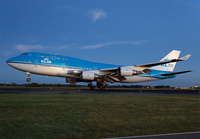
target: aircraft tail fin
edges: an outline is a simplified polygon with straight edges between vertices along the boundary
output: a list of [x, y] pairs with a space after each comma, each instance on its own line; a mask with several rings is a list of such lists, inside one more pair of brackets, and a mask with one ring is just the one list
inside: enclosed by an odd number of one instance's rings
[[[171, 62], [173, 63], [169, 63], [156, 66], [151, 68], [152, 69], [164, 71], [168, 71], [172, 72], [174, 70], [176, 63], [177, 62]], [[162, 61], [167, 61], [173, 59], [178, 59], [179, 56], [181, 51], [175, 50], [173, 50], [163, 58], [159, 61], [161, 62]]]

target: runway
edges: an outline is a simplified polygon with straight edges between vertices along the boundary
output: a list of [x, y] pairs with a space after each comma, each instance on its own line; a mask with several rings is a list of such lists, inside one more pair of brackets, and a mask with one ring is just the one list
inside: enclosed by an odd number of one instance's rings
[[88, 95], [86, 94], [93, 95], [166, 95], [185, 96], [200, 96], [200, 90], [194, 90], [190, 89], [184, 90], [186, 89], [172, 90], [168, 90], [160, 89], [155, 90], [151, 89], [115, 89], [97, 90], [99, 89], [92, 90], [85, 88], [66, 88], [60, 87], [62, 88], [56, 87], [58, 88], [44, 87], [39, 88], [23, 87], [1, 87], [0, 90], [0, 94], [73, 94]]
[[163, 134], [151, 135], [135, 136], [125, 137], [109, 138], [104, 138], [107, 139], [199, 139], [200, 137], [200, 131], [196, 131], [198, 132], [191, 132], [175, 133]]

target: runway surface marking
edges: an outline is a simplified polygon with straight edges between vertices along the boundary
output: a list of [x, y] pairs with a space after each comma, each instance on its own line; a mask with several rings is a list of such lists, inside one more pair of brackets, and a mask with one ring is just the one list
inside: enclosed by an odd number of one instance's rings
[[60, 88], [0, 88], [0, 94], [7, 94], [11, 93], [16, 94], [69, 94], [94, 95], [162, 95], [181, 96], [200, 96], [200, 90], [161, 90], [134, 90], [127, 89], [129, 90], [124, 89], [114, 90], [115, 89], [103, 90], [98, 90], [80, 89]]
[[104, 139], [108, 139], [133, 139], [131, 138], [138, 139], [145, 138], [149, 138], [156, 139], [154, 138], [159, 139], [170, 139], [168, 138], [173, 139], [200, 139], [200, 131], [196, 131], [198, 132], [191, 132], [175, 133], [163, 134], [149, 135], [135, 136], [123, 137], [107, 138]]

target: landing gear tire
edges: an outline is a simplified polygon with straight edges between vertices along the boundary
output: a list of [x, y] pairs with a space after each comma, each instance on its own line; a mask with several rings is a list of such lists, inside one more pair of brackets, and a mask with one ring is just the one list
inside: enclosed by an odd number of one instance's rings
[[97, 88], [101, 88], [101, 83], [99, 82], [97, 82], [96, 86], [97, 84]]
[[30, 77], [30, 73], [28, 72], [26, 72], [27, 76], [28, 76], [27, 81], [28, 82], [30, 82], [32, 80], [28, 77]]
[[88, 88], [89, 86], [92, 91], [94, 88], [94, 87], [91, 82], [89, 85], [88, 83]]
[[30, 82], [32, 80], [29, 78], [27, 78], [27, 82]]
[[95, 88], [92, 86], [90, 86], [90, 89], [93, 90]]
[[97, 82], [97, 84], [96, 84], [99, 89], [101, 90], [106, 89], [106, 85], [105, 82]]
[[101, 91], [104, 87], [103, 86], [99, 86], [99, 88]]

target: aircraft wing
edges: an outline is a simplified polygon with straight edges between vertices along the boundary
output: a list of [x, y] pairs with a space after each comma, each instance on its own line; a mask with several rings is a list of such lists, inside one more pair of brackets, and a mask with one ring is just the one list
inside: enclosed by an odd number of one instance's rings
[[109, 72], [114, 73], [112, 72], [116, 73], [118, 69], [118, 67], [114, 68], [104, 69], [100, 69], [101, 72], [106, 72], [111, 73]]
[[[191, 55], [189, 54], [185, 56], [178, 59], [173, 59], [165, 61], [163, 61], [152, 63], [145, 64], [139, 65], [130, 66], [126, 66], [126, 68], [132, 68], [132, 70], [137, 72], [138, 70], [138, 72], [147, 73], [152, 71], [149, 69], [151, 67], [160, 65], [174, 62], [183, 61], [187, 60]], [[113, 73], [117, 73], [117, 71], [118, 71], [120, 67], [115, 67], [117, 68], [104, 69], [100, 69], [101, 72]], [[129, 69], [124, 69], [127, 70]]]
[[[155, 63], [151, 63], [140, 65], [129, 66], [123, 67], [119, 67], [107, 69], [101, 69], [99, 70], [101, 74], [102, 79], [106, 79], [105, 80], [110, 82], [120, 81], [126, 79], [125, 76], [131, 76], [140, 74], [144, 74], [152, 71], [149, 68], [160, 65], [175, 62], [184, 61], [188, 59], [191, 55], [189, 54], [185, 56], [178, 59], [172, 59], [164, 61], [157, 62]], [[179, 72], [164, 74], [161, 75], [163, 76], [168, 76], [178, 74], [189, 72], [192, 72], [190, 71], [182, 71], [184, 72]]]
[[[189, 54], [185, 56], [178, 59], [173, 59], [165, 61], [161, 61], [159, 62], [146, 64], [140, 65], [129, 66], [110, 68], [106, 69], [92, 70], [71, 70], [66, 73], [69, 74], [77, 76], [88, 76], [82, 79], [88, 80], [93, 79], [100, 80], [98, 79], [113, 83], [116, 82], [118, 82], [126, 79], [126, 76], [131, 76], [135, 75], [144, 74], [149, 72], [153, 72], [149, 69], [151, 67], [160, 65], [173, 62], [184, 61], [188, 59], [191, 55]], [[192, 72], [190, 71], [185, 71], [181, 72], [177, 72], [173, 73], [162, 74], [162, 76], [167, 76], [184, 73], [188, 72]]]
[[192, 54], [189, 54], [185, 56], [178, 59], [173, 59], [165, 61], [161, 61], [159, 62], [146, 64], [140, 65], [134, 65], [137, 67], [142, 69], [146, 68], [150, 68], [151, 67], [160, 65], [169, 63], [173, 62], [184, 61], [188, 59], [191, 55]]
[[104, 80], [112, 83], [114, 82], [118, 82], [126, 79], [125, 75], [126, 76], [131, 76], [140, 74], [144, 74], [150, 72], [151, 72], [151, 70], [147, 68], [145, 69], [140, 69], [136, 67], [132, 66], [127, 66], [123, 67], [119, 67], [107, 69], [101, 69], [99, 70], [100, 76], [98, 77]]

